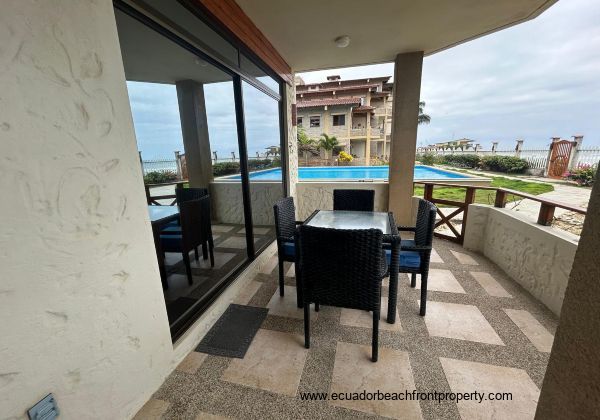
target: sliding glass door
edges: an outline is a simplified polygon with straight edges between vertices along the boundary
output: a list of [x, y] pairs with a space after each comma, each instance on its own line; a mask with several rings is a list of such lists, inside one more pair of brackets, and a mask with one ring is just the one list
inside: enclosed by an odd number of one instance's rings
[[255, 249], [259, 249], [269, 244], [275, 237], [275, 231], [272, 204], [284, 196], [280, 138], [279, 102], [270, 96], [247, 83], [242, 81], [243, 99], [246, 133], [246, 141], [248, 154], [249, 184]]
[[[201, 217], [208, 219], [214, 248], [210, 250], [210, 241], [189, 252], [175, 248], [173, 242], [185, 235], [183, 227], [176, 221], [164, 226], [156, 238], [159, 266], [164, 267], [163, 285], [168, 316], [174, 340], [227, 287], [236, 274], [274, 239], [273, 213], [272, 206], [285, 193], [281, 165], [281, 138], [279, 103], [279, 83], [247, 58], [228, 66], [163, 27], [149, 16], [118, 1], [115, 12], [138, 146], [146, 179], [155, 184], [146, 187], [149, 194], [168, 198], [148, 200], [154, 204], [181, 206], [181, 202], [173, 200], [177, 189], [191, 189], [208, 192], [211, 209]], [[179, 3], [159, 3], [166, 13], [176, 11], [174, 15], [183, 24], [191, 25], [197, 18]], [[186, 253], [191, 261], [189, 273], [185, 261]], [[153, 166], [150, 160], [163, 162], [161, 167]], [[222, 57], [233, 57], [229, 50]], [[172, 167], [167, 163], [174, 160]]]

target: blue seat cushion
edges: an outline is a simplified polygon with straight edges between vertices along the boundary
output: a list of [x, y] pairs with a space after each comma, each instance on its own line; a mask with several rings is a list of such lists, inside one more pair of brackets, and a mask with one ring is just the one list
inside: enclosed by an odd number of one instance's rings
[[[416, 269], [420, 267], [421, 262], [419, 253], [414, 251], [400, 251], [400, 259], [399, 264], [400, 268], [407, 268]], [[389, 265], [391, 263], [391, 250], [386, 250], [386, 259]]]
[[166, 227], [161, 230], [161, 234], [176, 235], [181, 235], [181, 226], [176, 224], [174, 225], [167, 224]]
[[415, 241], [413, 240], [401, 240], [401, 247], [412, 247], [416, 246]]
[[283, 252], [285, 256], [288, 256], [295, 257], [295, 243], [293, 242], [284, 242], [283, 245]]
[[181, 250], [182, 246], [182, 235], [161, 235], [160, 238], [162, 247], [164, 251], [174, 251], [176, 252]]

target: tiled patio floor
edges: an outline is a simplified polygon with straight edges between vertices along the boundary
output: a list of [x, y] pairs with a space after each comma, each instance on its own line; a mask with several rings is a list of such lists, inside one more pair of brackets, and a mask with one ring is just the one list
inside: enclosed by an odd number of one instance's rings
[[[401, 276], [398, 304], [399, 321], [396, 325], [381, 324], [379, 362], [370, 362], [371, 323], [369, 313], [323, 306], [316, 317], [313, 311], [311, 350], [304, 350], [302, 312], [295, 308], [294, 270], [286, 270], [286, 296], [282, 299], [278, 297], [276, 258], [238, 295], [238, 303], [270, 308], [269, 313], [243, 360], [193, 353], [170, 375], [161, 388], [138, 414], [139, 418], [195, 419], [224, 418], [282, 419], [287, 418], [374, 418], [378, 417], [439, 419], [503, 418], [518, 419], [533, 418], [557, 322], [553, 314], [483, 257], [467, 252], [458, 245], [436, 239], [434, 246], [439, 256], [431, 266], [428, 312], [424, 319], [418, 315], [419, 289], [410, 289], [407, 276]], [[421, 392], [511, 392], [513, 401], [490, 402], [381, 401], [300, 401], [300, 392], [411, 392], [415, 388]], [[386, 297], [388, 289], [386, 280], [383, 291]]]

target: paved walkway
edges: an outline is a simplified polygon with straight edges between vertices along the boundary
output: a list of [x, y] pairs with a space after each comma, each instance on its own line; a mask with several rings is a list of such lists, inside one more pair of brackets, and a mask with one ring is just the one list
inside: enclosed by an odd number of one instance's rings
[[[538, 195], [537, 197], [543, 198], [559, 202], [578, 207], [587, 208], [590, 197], [591, 189], [561, 184], [554, 184], [554, 191]], [[506, 204], [510, 208], [531, 219], [536, 220], [539, 212], [540, 204], [534, 201], [524, 199], [516, 202]], [[560, 217], [569, 211], [557, 208], [555, 211], [555, 217]]]
[[[160, 389], [138, 414], [139, 419], [193, 419], [382, 418], [467, 419], [484, 418], [529, 419], [533, 418], [557, 323], [556, 317], [487, 259], [465, 251], [460, 245], [435, 239], [427, 316], [418, 316], [418, 290], [410, 289], [408, 278], [402, 274], [398, 295], [399, 322], [391, 325], [381, 320], [379, 362], [370, 362], [371, 316], [367, 312], [327, 307], [312, 316], [312, 342], [309, 351], [303, 347], [303, 313], [295, 305], [295, 283], [293, 267], [286, 265], [286, 295], [280, 299], [277, 288], [277, 261], [275, 256], [237, 297], [236, 303], [269, 308], [269, 313], [243, 360], [192, 352], [168, 378]], [[485, 401], [407, 401], [301, 401], [300, 392], [370, 392], [411, 393], [415, 389], [422, 393], [477, 392], [484, 393]], [[512, 401], [489, 401], [489, 393], [511, 393]], [[388, 288], [384, 280], [382, 305], [384, 315]]]

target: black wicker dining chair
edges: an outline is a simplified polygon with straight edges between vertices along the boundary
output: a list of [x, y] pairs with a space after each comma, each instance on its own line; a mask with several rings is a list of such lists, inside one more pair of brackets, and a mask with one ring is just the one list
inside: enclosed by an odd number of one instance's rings
[[331, 306], [369, 311], [373, 311], [372, 361], [376, 363], [378, 356], [378, 338], [381, 302], [381, 281], [388, 271], [382, 247], [382, 232], [377, 229], [346, 230], [323, 228], [301, 225], [296, 232], [297, 280], [303, 291], [302, 295], [304, 310], [305, 347], [310, 348], [310, 304]]
[[333, 191], [333, 210], [371, 211], [374, 211], [374, 201], [375, 191], [372, 190], [337, 189]]
[[[280, 296], [284, 297], [284, 261], [295, 263], [296, 260], [295, 243], [294, 235], [297, 226], [303, 223], [295, 220], [295, 207], [293, 197], [287, 197], [277, 201], [273, 206], [276, 232], [276, 237], [278, 252], [279, 292], [280, 290]], [[297, 287], [297, 306], [302, 308], [301, 292], [300, 287]]]
[[210, 194], [207, 188], [176, 188], [175, 191], [176, 198], [176, 202], [179, 204], [187, 201], [199, 199]]
[[[398, 226], [398, 231], [409, 231], [414, 233], [414, 239], [410, 240], [401, 240], [400, 258], [399, 265], [399, 272], [404, 273], [411, 274], [411, 288], [416, 287], [416, 275], [421, 274], [420, 316], [425, 316], [426, 312], [427, 290], [429, 267], [437, 209], [435, 205], [428, 201], [421, 199], [419, 201], [417, 217], [415, 226]], [[391, 251], [386, 249], [386, 256], [389, 264], [391, 256]]]
[[[180, 212], [181, 230], [179, 234], [160, 234], [161, 246], [163, 252], [178, 252], [182, 254], [189, 285], [193, 283], [189, 253], [200, 245], [207, 243], [210, 251], [211, 266], [214, 266], [214, 257], [213, 252], [214, 246], [212, 236], [205, 228], [204, 218], [211, 213], [207, 209], [210, 205], [209, 197], [202, 197], [202, 199], [187, 201], [180, 204]], [[197, 253], [195, 258], [198, 259]]]
[[[175, 188], [176, 202], [179, 205], [185, 202], [200, 199], [204, 197], [210, 197], [208, 188]], [[212, 239], [212, 232], [210, 212], [210, 204], [205, 204], [203, 207], [203, 212], [206, 213], [202, 220], [207, 239], [202, 245], [201, 243], [203, 259], [208, 259], [210, 253], [211, 261], [214, 260], [213, 251], [209, 250], [208, 241], [208, 236]], [[173, 235], [181, 235], [181, 230], [180, 219], [167, 224], [162, 230], [160, 234]], [[198, 248], [194, 249], [196, 259], [199, 258]], [[214, 262], [212, 264], [214, 267]]]

